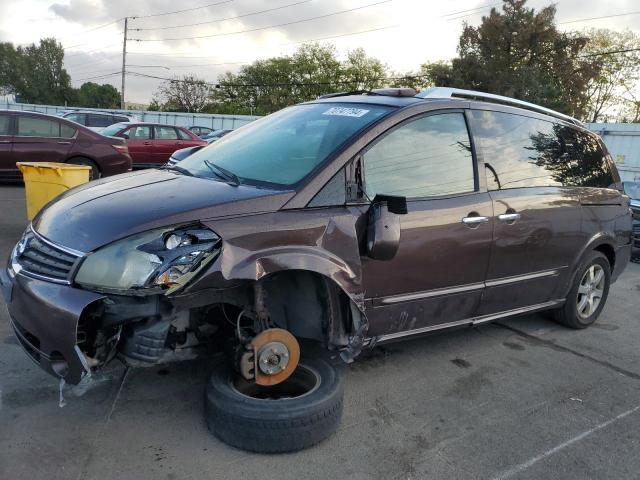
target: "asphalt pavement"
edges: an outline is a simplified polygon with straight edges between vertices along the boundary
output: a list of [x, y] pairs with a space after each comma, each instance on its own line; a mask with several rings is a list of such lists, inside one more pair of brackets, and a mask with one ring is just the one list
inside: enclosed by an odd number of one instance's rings
[[[11, 334], [5, 307], [0, 305], [0, 479], [94, 479], [98, 480], [191, 479], [356, 479], [638, 479], [640, 475], [640, 264], [631, 264], [613, 288], [600, 320], [586, 331], [573, 331], [557, 325], [542, 315], [527, 316], [480, 327], [439, 334], [373, 349], [346, 370], [346, 399], [343, 422], [336, 434], [316, 447], [298, 453], [279, 455], [250, 454], [227, 446], [208, 433], [203, 416], [203, 394], [208, 370], [215, 358], [144, 369], [126, 369], [113, 362], [98, 385], [80, 398], [68, 391], [64, 409], [58, 406], [58, 383], [31, 362]], [[0, 257], [3, 262], [26, 226], [24, 191], [20, 186], [0, 185]]]

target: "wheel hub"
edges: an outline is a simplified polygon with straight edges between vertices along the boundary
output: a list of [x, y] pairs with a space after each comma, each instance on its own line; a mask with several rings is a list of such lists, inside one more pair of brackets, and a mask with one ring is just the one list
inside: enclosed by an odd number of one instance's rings
[[603, 268], [597, 264], [593, 264], [585, 272], [580, 282], [578, 289], [578, 293], [576, 301], [576, 309], [579, 316], [584, 319], [588, 318], [596, 311], [599, 306], [604, 293], [605, 281], [605, 274]]
[[287, 366], [289, 362], [289, 352], [287, 346], [280, 342], [269, 342], [258, 351], [258, 368], [264, 373], [268, 375], [274, 375], [284, 370]]
[[251, 347], [253, 351], [255, 379], [255, 384], [267, 386], [279, 384], [288, 378], [295, 370], [298, 365], [300, 354], [299, 344], [293, 335], [289, 332], [283, 329], [274, 328], [263, 331], [254, 338], [251, 343]]

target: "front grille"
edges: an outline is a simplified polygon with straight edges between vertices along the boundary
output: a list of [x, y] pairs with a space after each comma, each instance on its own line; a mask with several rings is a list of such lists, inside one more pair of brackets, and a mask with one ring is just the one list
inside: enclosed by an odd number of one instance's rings
[[36, 277], [57, 282], [70, 283], [73, 272], [77, 263], [81, 256], [42, 238], [29, 228], [23, 237], [16, 247], [13, 261], [19, 265], [22, 272]]

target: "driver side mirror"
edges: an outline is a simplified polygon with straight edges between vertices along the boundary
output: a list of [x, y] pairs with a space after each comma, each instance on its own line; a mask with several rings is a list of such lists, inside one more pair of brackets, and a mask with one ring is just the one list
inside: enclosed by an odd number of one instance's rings
[[129, 139], [130, 137], [131, 136], [127, 133], [122, 133], [120, 136], [125, 139]]
[[407, 214], [407, 204], [406, 197], [380, 195], [376, 195], [368, 212], [368, 222], [366, 243], [367, 255], [371, 258], [378, 260], [389, 260], [393, 258], [398, 250], [400, 242], [400, 215]]

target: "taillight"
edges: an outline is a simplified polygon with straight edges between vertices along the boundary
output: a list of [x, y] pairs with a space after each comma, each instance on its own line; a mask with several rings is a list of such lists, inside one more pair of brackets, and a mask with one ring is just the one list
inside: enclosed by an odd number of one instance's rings
[[122, 145], [117, 144], [113, 144], [112, 146], [118, 153], [123, 154], [128, 154], [128, 148], [126, 144]]

